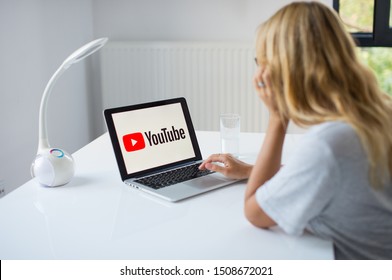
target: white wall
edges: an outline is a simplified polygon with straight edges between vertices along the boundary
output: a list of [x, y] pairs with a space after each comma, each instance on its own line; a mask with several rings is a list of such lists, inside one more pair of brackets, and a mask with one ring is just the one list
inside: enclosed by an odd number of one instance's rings
[[[50, 77], [65, 58], [77, 48], [93, 38], [92, 17], [92, 7], [91, 0], [58, 0], [54, 1], [42, 0], [0, 0], [0, 129], [1, 133], [0, 142], [0, 180], [4, 180], [4, 188], [9, 192], [30, 179], [30, 165], [35, 156], [38, 142], [38, 116], [40, 100], [44, 88]], [[60, 78], [53, 90], [53, 94], [49, 100], [48, 121], [48, 131], [51, 144], [73, 152], [88, 143], [91, 139], [88, 98], [86, 91], [86, 71], [84, 62], [74, 66]]]
[[[95, 0], [93, 4], [94, 10], [94, 32], [96, 36], [108, 35], [113, 40], [177, 40], [208, 41], [252, 41], [257, 27], [262, 21], [267, 19], [274, 12], [284, 5], [294, 1], [288, 0], [164, 0]], [[331, 5], [332, 0], [320, 0]]]
[[[236, 41], [252, 41], [257, 25], [290, 0], [103, 0], [0, 0], [0, 101], [0, 179], [8, 192], [30, 179], [30, 165], [35, 155], [38, 141], [38, 114], [40, 99], [45, 86], [50, 77], [64, 59], [75, 49], [94, 38], [106, 36], [113, 40], [137, 40]], [[102, 112], [100, 94], [99, 60], [96, 55], [74, 66], [62, 76], [55, 87], [49, 103], [49, 118], [48, 129], [51, 144], [64, 149], [72, 153], [102, 133]], [[321, 0], [331, 5], [333, 0]]]
[[235, 40], [252, 40], [257, 25], [274, 11], [289, 1], [285, 0], [266, 1], [256, 0], [153, 0], [116, 0], [112, 1], [98, 0], [94, 2], [94, 26], [96, 35], [110, 34], [112, 40], [200, 40], [204, 41]]

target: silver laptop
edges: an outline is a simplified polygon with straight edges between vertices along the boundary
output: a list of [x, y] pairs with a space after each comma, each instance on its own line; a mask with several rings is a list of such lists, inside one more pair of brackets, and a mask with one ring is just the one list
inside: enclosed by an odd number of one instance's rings
[[177, 98], [164, 100], [122, 107], [112, 108], [104, 110], [104, 115], [122, 180], [128, 185], [170, 201], [177, 201], [225, 186], [232, 183], [237, 182], [221, 175], [207, 170], [201, 172], [198, 168], [202, 161], [202, 157], [185, 98]]

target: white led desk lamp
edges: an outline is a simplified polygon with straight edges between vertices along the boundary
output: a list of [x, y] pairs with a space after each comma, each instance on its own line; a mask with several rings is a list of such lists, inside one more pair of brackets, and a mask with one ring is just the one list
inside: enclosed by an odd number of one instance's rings
[[46, 118], [47, 106], [48, 100], [53, 86], [57, 80], [71, 65], [80, 61], [100, 49], [108, 40], [108, 38], [100, 38], [84, 45], [71, 54], [61, 65], [53, 75], [46, 86], [41, 100], [39, 116], [39, 139], [37, 155], [31, 167], [31, 173], [32, 177], [36, 177], [39, 182], [43, 185], [52, 187], [59, 186], [66, 184], [71, 180], [74, 174], [74, 162], [72, 156], [67, 152], [58, 148], [51, 148], [48, 139]]

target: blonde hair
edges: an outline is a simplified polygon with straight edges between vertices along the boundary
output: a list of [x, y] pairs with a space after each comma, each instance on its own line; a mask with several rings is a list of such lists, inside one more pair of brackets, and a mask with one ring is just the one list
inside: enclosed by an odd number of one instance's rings
[[290, 118], [294, 123], [304, 126], [312, 125], [328, 121], [343, 121], [348, 123], [355, 129], [368, 156], [370, 166], [369, 171], [370, 182], [375, 187], [381, 186], [391, 180], [392, 168], [392, 99], [380, 90], [376, 77], [368, 68], [361, 64], [357, 56], [354, 42], [350, 35], [345, 29], [337, 14], [327, 6], [317, 2], [295, 2], [284, 7], [259, 27], [256, 45], [257, 62], [269, 68], [271, 79], [271, 86], [275, 94], [278, 109], [282, 117]]

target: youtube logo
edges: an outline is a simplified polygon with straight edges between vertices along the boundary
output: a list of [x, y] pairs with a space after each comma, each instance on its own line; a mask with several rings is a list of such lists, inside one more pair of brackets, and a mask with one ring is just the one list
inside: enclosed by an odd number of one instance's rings
[[182, 140], [186, 138], [185, 130], [181, 128], [179, 130], [172, 125], [171, 129], [165, 128], [161, 128], [159, 132], [153, 134], [152, 131], [144, 132], [145, 138], [144, 138], [142, 133], [138, 132], [124, 135], [123, 138], [124, 147], [127, 152], [131, 152], [144, 149], [146, 147], [146, 143], [144, 139], [146, 138], [150, 147], [157, 146], [171, 142], [178, 141]]
[[142, 133], [138, 132], [136, 133], [128, 134], [123, 136], [123, 141], [125, 149], [127, 152], [131, 152], [143, 149], [145, 148], [145, 142]]

